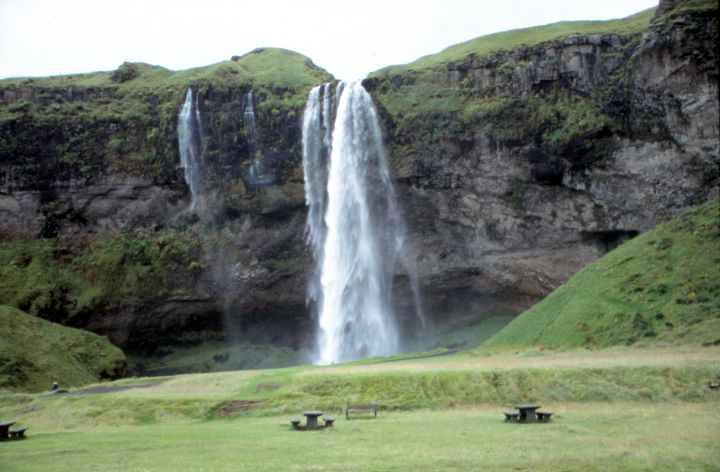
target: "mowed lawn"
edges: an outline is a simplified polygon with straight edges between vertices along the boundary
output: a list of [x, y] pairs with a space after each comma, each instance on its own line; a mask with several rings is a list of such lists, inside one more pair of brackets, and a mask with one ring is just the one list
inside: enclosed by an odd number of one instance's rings
[[52, 470], [95, 471], [277, 471], [308, 470], [357, 471], [492, 470], [585, 471], [654, 470], [681, 471], [720, 470], [720, 402], [698, 403], [577, 403], [547, 406], [556, 413], [554, 422], [546, 424], [511, 424], [503, 421], [500, 407], [490, 406], [447, 410], [381, 413], [377, 419], [337, 419], [335, 429], [309, 432], [292, 431], [285, 417], [240, 417], [230, 420], [170, 422], [136, 426], [102, 427], [64, 431], [57, 429], [29, 431], [30, 439], [0, 443], [0, 469], [6, 472]]
[[[91, 471], [432, 471], [651, 471], [720, 471], [720, 392], [708, 388], [707, 382], [720, 378], [720, 347], [674, 347], [664, 348], [541, 351], [536, 349], [493, 351], [478, 350], [446, 356], [389, 362], [381, 360], [327, 367], [300, 366], [288, 369], [209, 373], [160, 378], [127, 379], [94, 387], [80, 395], [60, 396], [0, 392], [0, 420], [18, 420], [18, 427], [29, 427], [27, 440], [0, 442], [0, 472], [54, 470]], [[508, 424], [501, 413], [516, 401], [532, 401], [555, 413], [550, 424]], [[288, 420], [309, 408], [320, 408], [336, 418], [335, 428], [319, 431], [293, 431]], [[346, 420], [341, 410], [346, 401], [375, 401], [381, 405], [377, 420], [370, 417]]]

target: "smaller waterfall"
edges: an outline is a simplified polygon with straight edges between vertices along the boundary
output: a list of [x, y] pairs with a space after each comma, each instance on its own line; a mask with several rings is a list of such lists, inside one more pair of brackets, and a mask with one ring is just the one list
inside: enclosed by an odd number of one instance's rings
[[253, 93], [251, 89], [246, 96], [246, 105], [244, 111], [244, 123], [248, 147], [248, 152], [249, 156], [252, 161], [249, 170], [249, 176], [250, 180], [253, 184], [257, 184], [261, 180], [262, 168], [262, 164], [257, 152], [257, 135], [256, 120], [253, 101]]
[[185, 179], [190, 189], [191, 195], [191, 210], [198, 210], [203, 206], [201, 165], [202, 147], [202, 124], [200, 118], [200, 111], [192, 88], [188, 88], [185, 100], [178, 117], [178, 144], [181, 162], [184, 172]]
[[246, 96], [246, 103], [244, 111], [244, 123], [247, 136], [249, 150], [251, 157], [255, 158], [256, 146], [256, 122], [253, 99], [253, 93], [251, 89]]
[[253, 93], [251, 89], [246, 96], [246, 104], [244, 110], [244, 123], [248, 148], [248, 155], [251, 161], [245, 179], [248, 184], [252, 186], [265, 186], [277, 183], [277, 177], [269, 167], [264, 164], [261, 149], [261, 143], [258, 142], [258, 131], [256, 121]]

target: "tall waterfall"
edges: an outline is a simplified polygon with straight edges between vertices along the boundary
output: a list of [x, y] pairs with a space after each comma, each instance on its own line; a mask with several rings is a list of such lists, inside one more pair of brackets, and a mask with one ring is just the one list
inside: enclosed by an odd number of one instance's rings
[[196, 210], [202, 206], [202, 177], [201, 173], [202, 131], [199, 108], [194, 97], [192, 88], [188, 88], [185, 100], [178, 117], [178, 144], [182, 166], [184, 170], [185, 179], [190, 188], [191, 196], [191, 210]]
[[424, 323], [419, 297], [417, 278], [407, 255], [402, 221], [399, 215], [376, 110], [371, 98], [358, 81], [348, 84], [340, 82], [333, 96], [330, 83], [314, 88], [309, 95], [305, 110], [303, 128], [303, 159], [306, 199], [309, 208], [306, 230], [306, 238], [315, 258], [316, 268], [308, 288], [308, 300], [316, 308], [318, 319], [318, 363], [325, 364], [396, 353], [400, 345], [400, 331], [391, 305], [392, 277], [396, 264], [402, 265], [409, 274], [419, 322]]

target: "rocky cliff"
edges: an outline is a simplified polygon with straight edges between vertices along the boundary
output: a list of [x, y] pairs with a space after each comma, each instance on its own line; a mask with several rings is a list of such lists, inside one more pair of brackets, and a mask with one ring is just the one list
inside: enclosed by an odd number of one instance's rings
[[[303, 240], [304, 220], [300, 124], [308, 89], [332, 78], [301, 56], [279, 50], [260, 50], [211, 67], [180, 72], [139, 64], [125, 64], [112, 73], [0, 81], [0, 267], [5, 283], [0, 290], [0, 301], [44, 317], [99, 332], [129, 351], [151, 351], [158, 346], [220, 338], [227, 329], [243, 339], [305, 347], [312, 326], [304, 302], [310, 262]], [[437, 323], [462, 325], [492, 314], [518, 314], [588, 263], [621, 242], [718, 194], [717, 4], [711, 1], [663, 1], [657, 10], [614, 22], [564, 23], [480, 38], [409, 65], [380, 70], [363, 82], [382, 111], [387, 145], [411, 243], [419, 259], [420, 278], [429, 311]], [[210, 202], [207, 211], [191, 213], [189, 190], [183, 178], [177, 143], [177, 115], [188, 86], [197, 91], [203, 134], [203, 157]], [[252, 152], [242, 114], [252, 89], [257, 116], [257, 149]], [[408, 313], [410, 294], [398, 280], [397, 309]], [[251, 167], [260, 160], [261, 179]]]
[[[3, 284], [0, 299], [31, 313], [108, 335], [113, 342], [129, 350], [152, 350], [160, 345], [220, 338], [229, 323], [261, 342], [280, 336], [274, 326], [304, 324], [304, 275], [309, 264], [303, 247], [304, 201], [301, 162], [301, 117], [309, 88], [332, 78], [306, 58], [285, 50], [261, 49], [209, 67], [178, 72], [143, 64], [125, 64], [111, 73], [32, 79], [13, 79], [0, 82], [0, 224]], [[190, 194], [180, 163], [177, 132], [178, 116], [188, 86], [196, 92], [201, 119], [203, 188], [207, 205], [195, 212], [190, 210]], [[243, 115], [248, 106], [255, 112], [256, 130], [252, 137]]]
[[[561, 31], [529, 29], [483, 38], [406, 66], [392, 67], [375, 73], [365, 83], [386, 111], [387, 135], [403, 206], [406, 210], [432, 312], [461, 322], [490, 313], [518, 313], [536, 302], [578, 270], [621, 242], [718, 194], [718, 131], [717, 8], [716, 2], [667, 2], [654, 12], [646, 12], [615, 23], [609, 21], [599, 33], [597, 23], [559, 24]], [[486, 42], [510, 44], [541, 34], [558, 36], [532, 45], [489, 51]]]

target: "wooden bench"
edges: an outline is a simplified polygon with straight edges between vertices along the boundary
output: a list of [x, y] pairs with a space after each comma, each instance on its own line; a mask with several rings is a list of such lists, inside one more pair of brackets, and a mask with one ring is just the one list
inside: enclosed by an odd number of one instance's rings
[[300, 424], [301, 420], [297, 418], [290, 418], [290, 420], [289, 420], [291, 424], [294, 429], [300, 429]]
[[326, 427], [333, 427], [334, 419], [333, 417], [325, 417], [323, 418], [325, 426]]
[[542, 412], [538, 411], [537, 413], [536, 411], [537, 418], [539, 422], [548, 422], [553, 414], [552, 412]]
[[505, 421], [512, 422], [517, 422], [519, 417], [519, 413], [515, 412], [503, 412], [506, 418]]
[[348, 403], [346, 410], [346, 419], [350, 420], [349, 419], [349, 411], [353, 410], [358, 411], [373, 411], [375, 417], [377, 417], [377, 404], [373, 403], [372, 404], [352, 403]]
[[21, 428], [23, 429], [11, 430], [9, 432], [9, 437], [15, 439], [25, 439], [25, 431], [29, 428]]

